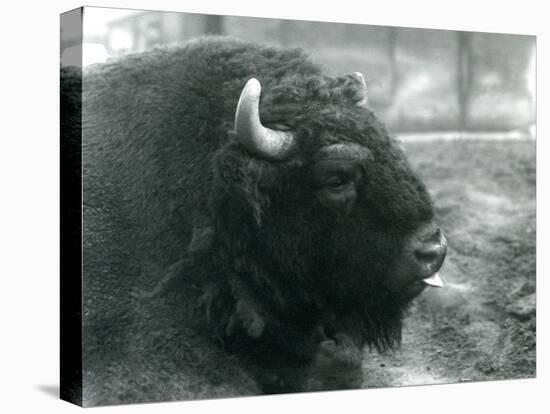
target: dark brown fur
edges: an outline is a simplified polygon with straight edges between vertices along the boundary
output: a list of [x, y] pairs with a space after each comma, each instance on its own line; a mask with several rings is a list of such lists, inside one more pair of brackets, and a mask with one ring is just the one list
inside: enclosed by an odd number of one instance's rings
[[[189, 368], [181, 349], [193, 349], [189, 344], [201, 343], [205, 350], [194, 357], [207, 388], [233, 378], [212, 379], [212, 367], [220, 352], [237, 355], [235, 367], [222, 372], [240, 379], [242, 366], [252, 373], [264, 392], [358, 387], [361, 382], [361, 350], [366, 345], [384, 350], [399, 342], [403, 313], [410, 299], [384, 287], [390, 265], [395, 261], [406, 235], [432, 216], [432, 205], [424, 186], [411, 171], [402, 152], [369, 110], [356, 104], [364, 98], [364, 91], [355, 76], [327, 77], [301, 51], [270, 48], [226, 39], [206, 38], [180, 48], [160, 49], [91, 68], [84, 76], [83, 101], [85, 266], [84, 283], [84, 318], [85, 368], [90, 374], [90, 404], [136, 399], [149, 400], [168, 398], [163, 392], [137, 391], [131, 385], [121, 397], [111, 395], [93, 380], [100, 377], [106, 382], [120, 381], [120, 376], [107, 374], [111, 365], [121, 361], [155, 377], [155, 369], [134, 360], [160, 359], [159, 372], [172, 357], [181, 371]], [[253, 76], [262, 83], [261, 118], [265, 126], [294, 130], [297, 145], [288, 158], [277, 163], [254, 157], [240, 145], [232, 129], [236, 104], [243, 86]], [[320, 154], [331, 144], [355, 144], [368, 152], [358, 167], [356, 202], [344, 214], [322, 202], [323, 188], [313, 172]], [[162, 285], [148, 301], [134, 294], [136, 290], [152, 292], [162, 278]], [[174, 390], [170, 397], [183, 397]], [[207, 396], [221, 395], [212, 390]]]

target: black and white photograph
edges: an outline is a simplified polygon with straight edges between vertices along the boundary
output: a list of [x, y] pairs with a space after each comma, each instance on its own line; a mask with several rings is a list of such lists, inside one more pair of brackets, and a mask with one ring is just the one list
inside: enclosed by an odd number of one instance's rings
[[365, 411], [538, 413], [548, 405], [545, 315], [545, 169], [545, 75], [548, 42], [540, 9], [529, 2], [513, 4], [418, 0], [417, 4], [390, 0], [384, 4], [347, 1], [331, 4], [185, 1], [108, 0], [86, 4], [63, 0], [57, 5], [22, 4], [6, 10], [4, 28], [3, 102], [4, 132], [1, 142], [3, 295], [2, 306], [2, 412], [66, 412], [93, 406], [94, 410], [247, 413]]
[[[72, 167], [82, 187], [82, 212], [63, 225], [83, 224], [77, 235], [82, 243], [82, 344], [81, 384], [71, 376], [61, 379], [62, 397], [86, 406], [159, 401], [528, 378], [536, 373], [536, 285], [535, 36], [213, 15], [84, 7], [62, 15], [61, 69], [62, 203]], [[62, 255], [62, 283], [72, 275]], [[75, 18], [82, 28], [71, 33], [70, 20]]]

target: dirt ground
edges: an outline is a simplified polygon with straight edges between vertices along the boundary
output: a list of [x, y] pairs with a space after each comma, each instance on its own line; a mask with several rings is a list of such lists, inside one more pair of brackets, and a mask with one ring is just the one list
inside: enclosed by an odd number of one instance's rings
[[536, 286], [535, 141], [431, 141], [404, 144], [405, 149], [414, 168], [424, 180], [435, 201], [437, 220], [447, 235], [449, 249], [447, 258], [440, 274], [446, 285], [441, 289], [429, 288], [415, 301], [406, 320], [401, 349], [384, 355], [368, 351], [364, 364], [364, 388], [523, 378], [536, 376], [536, 323], [535, 292]]

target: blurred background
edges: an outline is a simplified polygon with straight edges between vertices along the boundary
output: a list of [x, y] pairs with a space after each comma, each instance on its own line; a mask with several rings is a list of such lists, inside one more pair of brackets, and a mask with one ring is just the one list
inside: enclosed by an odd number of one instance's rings
[[[388, 126], [390, 130], [412, 139], [420, 133], [429, 138], [429, 132], [436, 132], [438, 138], [466, 136], [473, 131], [478, 139], [484, 132], [488, 139], [494, 134], [500, 139], [511, 138], [535, 138], [535, 66], [536, 40], [533, 36], [450, 31], [379, 26], [168, 12], [96, 8], [87, 8], [84, 13], [83, 36], [83, 62], [85, 66], [129, 53], [141, 52], [160, 45], [184, 42], [195, 37], [207, 34], [219, 34], [271, 45], [302, 48], [309, 53], [313, 60], [323, 65], [329, 74], [340, 75], [359, 71], [363, 73], [367, 82], [370, 106]], [[62, 64], [69, 65], [79, 58], [78, 46], [81, 37], [62, 33], [61, 56]]]

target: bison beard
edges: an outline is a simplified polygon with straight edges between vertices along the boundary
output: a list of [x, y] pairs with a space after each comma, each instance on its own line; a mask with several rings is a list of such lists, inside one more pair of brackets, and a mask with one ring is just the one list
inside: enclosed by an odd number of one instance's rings
[[[205, 38], [181, 48], [159, 49], [90, 68], [83, 79], [84, 262], [84, 364], [91, 378], [98, 377], [114, 382], [109, 366], [123, 360], [145, 371], [150, 360], [186, 360], [185, 352], [196, 354], [195, 344], [216, 349], [197, 358], [209, 374], [220, 349], [238, 356], [238, 365], [252, 373], [263, 393], [359, 387], [362, 379], [361, 362], [364, 345], [383, 351], [399, 343], [404, 310], [423, 287], [421, 281], [438, 271], [446, 251], [443, 235], [434, 229], [432, 204], [426, 189], [410, 169], [402, 152], [367, 107], [364, 80], [360, 74], [337, 77], [325, 76], [300, 50], [281, 50], [220, 38]], [[88, 395], [89, 404], [111, 402], [189, 397], [188, 393], [137, 396], [134, 388], [121, 396], [106, 396], [99, 385]], [[232, 378], [214, 379], [207, 373], [204, 383], [231, 382]], [[231, 395], [202, 390], [198, 395]]]

